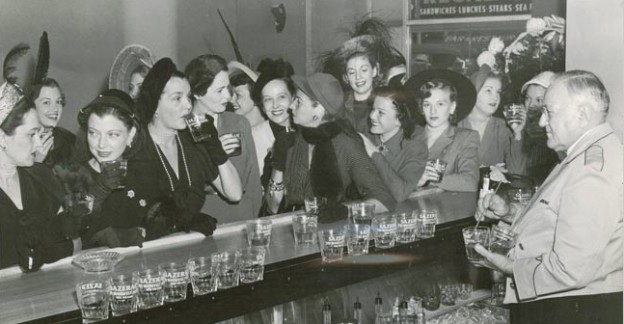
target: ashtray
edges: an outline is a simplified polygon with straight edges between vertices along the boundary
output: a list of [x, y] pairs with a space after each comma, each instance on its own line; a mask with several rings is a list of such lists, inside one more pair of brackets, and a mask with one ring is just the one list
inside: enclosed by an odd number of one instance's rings
[[100, 252], [89, 252], [81, 254], [75, 257], [72, 262], [82, 268], [88, 272], [103, 272], [112, 270], [116, 264], [122, 260], [122, 256], [120, 253], [109, 251], [104, 251]]

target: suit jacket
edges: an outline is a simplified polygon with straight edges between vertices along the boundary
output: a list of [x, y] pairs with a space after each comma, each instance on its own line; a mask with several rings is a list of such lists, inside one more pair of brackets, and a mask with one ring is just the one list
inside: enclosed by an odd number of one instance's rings
[[[451, 126], [445, 130], [429, 149], [429, 154], [428, 159], [434, 159], [439, 158], [447, 162], [447, 167], [441, 182], [433, 185], [445, 190], [452, 191], [460, 191], [473, 192], [477, 191], [479, 176], [478, 154], [479, 142], [478, 133], [472, 130]], [[426, 131], [420, 134], [417, 139], [427, 143]]]
[[524, 210], [516, 216], [512, 228], [518, 235], [518, 242], [510, 254], [515, 260], [513, 266], [514, 282], [508, 278], [506, 300], [510, 303], [573, 295], [587, 295], [623, 291], [623, 264], [622, 235], [624, 200], [623, 150], [622, 145], [610, 126], [606, 123], [588, 131], [570, 148], [567, 156], [551, 173]]
[[234, 113], [226, 111], [219, 115], [217, 122], [217, 130], [220, 135], [236, 131], [241, 131], [241, 143], [242, 147], [240, 155], [230, 157], [229, 159], [238, 171], [243, 189], [243, 195], [240, 201], [235, 203], [231, 203], [219, 195], [212, 189], [206, 197], [206, 200], [201, 210], [215, 218], [221, 223], [252, 219], [258, 216], [261, 204], [262, 194], [262, 188], [260, 182], [260, 178], [254, 141], [252, 135], [251, 127], [247, 119]]

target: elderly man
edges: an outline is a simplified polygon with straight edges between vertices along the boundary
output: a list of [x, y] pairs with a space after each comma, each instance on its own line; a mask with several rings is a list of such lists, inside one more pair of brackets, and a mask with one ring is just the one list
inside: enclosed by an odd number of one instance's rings
[[546, 129], [548, 146], [554, 150], [567, 152], [566, 158], [555, 167], [526, 207], [506, 203], [500, 196], [488, 194], [479, 201], [479, 215], [511, 222], [512, 230], [518, 234], [517, 244], [507, 256], [493, 253], [478, 245], [475, 250], [486, 258], [481, 264], [508, 274], [505, 302], [511, 303], [511, 323], [622, 323], [623, 257], [622, 244], [624, 168], [622, 144], [605, 119], [609, 108], [609, 95], [601, 82], [593, 73], [582, 71], [570, 71], [558, 76], [546, 92], [544, 109], [539, 124]]

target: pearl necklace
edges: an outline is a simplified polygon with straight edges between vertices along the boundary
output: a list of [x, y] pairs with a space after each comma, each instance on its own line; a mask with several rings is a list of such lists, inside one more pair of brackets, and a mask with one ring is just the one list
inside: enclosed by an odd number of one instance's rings
[[[159, 147], [154, 140], [154, 144], [161, 163], [164, 169], [168, 179], [171, 191], [175, 191], [173, 182], [172, 177], [167, 168], [162, 155]], [[183, 147], [179, 138], [176, 133], [176, 138], [182, 157], [184, 167], [187, 177], [187, 179], [189, 187], [192, 186], [192, 181], [189, 172], [186, 159], [185, 154]]]

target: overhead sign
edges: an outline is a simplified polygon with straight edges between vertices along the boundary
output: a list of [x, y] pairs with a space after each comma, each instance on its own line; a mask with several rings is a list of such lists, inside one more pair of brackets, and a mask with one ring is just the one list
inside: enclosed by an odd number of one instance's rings
[[507, 16], [522, 15], [531, 15], [532, 0], [410, 0], [411, 20], [432, 19], [458, 18], [475, 17]]

